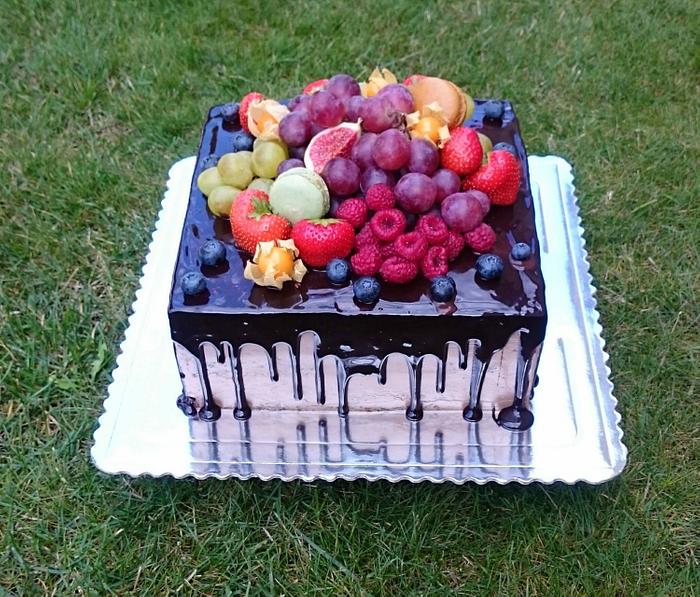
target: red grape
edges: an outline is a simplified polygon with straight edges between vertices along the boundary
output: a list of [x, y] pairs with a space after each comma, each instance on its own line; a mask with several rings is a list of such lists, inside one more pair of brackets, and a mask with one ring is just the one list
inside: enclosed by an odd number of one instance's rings
[[396, 129], [390, 129], [379, 134], [372, 150], [372, 157], [377, 165], [382, 168], [388, 170], [398, 170], [408, 163], [410, 156], [410, 142], [405, 134]]
[[331, 77], [326, 85], [325, 90], [331, 93], [339, 99], [346, 99], [355, 96], [360, 95], [361, 91], [359, 85], [355, 79], [349, 75], [340, 73]]
[[347, 196], [356, 192], [360, 185], [360, 179], [361, 175], [359, 167], [352, 161], [346, 158], [338, 157], [330, 160], [323, 169], [322, 176], [332, 194], [339, 196]]
[[386, 98], [375, 96], [366, 99], [362, 104], [359, 111], [360, 116], [363, 121], [362, 125], [365, 130], [372, 132], [379, 133], [393, 127], [399, 123], [400, 116]]
[[304, 145], [309, 141], [311, 137], [312, 129], [306, 112], [291, 112], [284, 117], [280, 122], [279, 127], [279, 134], [281, 138], [288, 146], [297, 147]]
[[393, 173], [385, 171], [374, 166], [370, 166], [362, 172], [361, 181], [361, 189], [363, 193], [366, 193], [369, 188], [377, 184], [385, 184], [390, 187], [393, 188], [396, 182]]
[[306, 167], [303, 161], [299, 159], [295, 158], [290, 158], [280, 163], [277, 169], [277, 174], [278, 176], [289, 169], [301, 167]]
[[400, 84], [391, 84], [384, 87], [378, 92], [377, 96], [382, 97], [387, 99], [397, 112], [406, 113], [412, 112], [414, 108], [413, 98], [409, 90], [404, 86]]
[[438, 170], [433, 174], [432, 178], [437, 187], [437, 202], [441, 203], [444, 198], [454, 193], [458, 192], [461, 186], [461, 181], [459, 176], [453, 171], [447, 168], [443, 168]]
[[410, 172], [415, 172], [429, 175], [433, 174], [439, 165], [440, 159], [439, 153], [436, 146], [431, 142], [425, 139], [416, 138], [411, 140], [410, 145], [410, 157], [407, 165]]
[[363, 171], [369, 167], [376, 165], [372, 157], [372, 151], [378, 134], [366, 132], [360, 136], [359, 140], [354, 145], [351, 152], [351, 158]]
[[443, 200], [441, 204], [441, 214], [448, 227], [457, 232], [465, 233], [470, 231], [477, 227], [483, 220], [483, 212], [479, 200], [465, 192], [459, 192], [450, 195]]
[[319, 91], [311, 96], [309, 103], [309, 111], [312, 121], [319, 127], [326, 128], [334, 126], [341, 122], [345, 113], [345, 108], [342, 101], [328, 91]]
[[345, 101], [346, 111], [345, 120], [351, 122], [357, 122], [360, 117], [360, 110], [362, 105], [365, 101], [364, 97], [360, 95], [354, 95]]
[[398, 205], [405, 211], [416, 214], [428, 211], [434, 204], [437, 191], [436, 186], [431, 178], [421, 173], [410, 173], [405, 175], [400, 179], [395, 188], [395, 193]]

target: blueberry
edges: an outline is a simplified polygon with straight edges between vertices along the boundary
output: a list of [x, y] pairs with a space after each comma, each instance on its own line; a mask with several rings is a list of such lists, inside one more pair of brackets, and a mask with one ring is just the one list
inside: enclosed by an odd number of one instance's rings
[[502, 150], [507, 151], [516, 156], [517, 158], [517, 153], [515, 147], [511, 144], [504, 142], [500, 142], [496, 144], [495, 144], [493, 148], [493, 150]]
[[209, 239], [201, 245], [199, 252], [199, 256], [202, 264], [208, 266], [215, 266], [226, 258], [226, 252], [223, 243], [215, 239]]
[[329, 280], [334, 284], [345, 284], [348, 280], [350, 276], [350, 266], [347, 260], [335, 258], [328, 263], [326, 267], [326, 274]]
[[254, 138], [253, 136], [243, 131], [239, 131], [239, 132], [235, 134], [232, 141], [233, 145], [233, 149], [235, 152], [240, 151], [252, 151], [253, 148]]
[[235, 102], [224, 104], [221, 108], [221, 115], [224, 121], [228, 123], [235, 123], [238, 119], [240, 107], [240, 103]]
[[515, 260], [521, 261], [529, 258], [531, 254], [531, 249], [529, 245], [525, 243], [520, 242], [515, 244], [512, 248], [511, 253], [511, 257]]
[[279, 103], [284, 106], [287, 107], [289, 107], [290, 102], [292, 101], [292, 98], [285, 98], [287, 99], [283, 99], [279, 100]]
[[201, 164], [203, 169], [206, 169], [214, 167], [218, 164], [219, 157], [214, 154], [210, 154], [203, 159]]
[[477, 273], [483, 280], [492, 280], [500, 277], [504, 267], [502, 259], [498, 256], [490, 253], [486, 253], [479, 256], [476, 262], [476, 267]]
[[357, 279], [353, 284], [353, 289], [355, 300], [360, 303], [371, 304], [377, 301], [378, 298], [381, 291], [381, 286], [379, 282], [376, 278], [367, 276]]
[[448, 276], [441, 276], [433, 279], [430, 288], [431, 297], [438, 302], [450, 302], [456, 297], [456, 285], [453, 279]]
[[485, 117], [491, 119], [499, 119], [502, 117], [504, 108], [502, 102], [497, 100], [489, 100], [483, 105], [484, 113]]
[[181, 287], [185, 295], [196, 295], [206, 290], [206, 281], [202, 274], [196, 271], [192, 271], [185, 273], [181, 280]]

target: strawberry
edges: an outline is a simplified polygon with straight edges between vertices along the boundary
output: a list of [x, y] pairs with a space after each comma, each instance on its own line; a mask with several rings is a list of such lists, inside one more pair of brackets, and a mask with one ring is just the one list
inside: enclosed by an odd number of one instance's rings
[[282, 217], [271, 213], [269, 205], [269, 197], [264, 191], [256, 189], [248, 189], [239, 193], [232, 202], [229, 218], [234, 241], [239, 248], [250, 253], [254, 253], [258, 242], [265, 241], [289, 239], [292, 228], [290, 223]]
[[483, 153], [483, 149], [477, 133], [474, 129], [463, 127], [451, 129], [449, 139], [444, 145], [441, 151], [441, 163], [443, 168], [447, 168], [455, 172], [461, 176], [470, 174], [476, 171], [482, 163]]
[[248, 125], [248, 114], [250, 105], [255, 101], [261, 101], [265, 99], [264, 95], [258, 92], [250, 92], [243, 97], [240, 103], [239, 118], [241, 126], [246, 133], [250, 133]]
[[328, 79], [321, 79], [308, 84], [303, 90], [302, 95], [311, 95], [319, 91], [324, 90], [328, 82]]
[[293, 226], [291, 235], [298, 250], [300, 258], [308, 265], [314, 267], [324, 267], [332, 258], [346, 258], [352, 250], [355, 240], [355, 233], [351, 224], [344, 220], [328, 218], [330, 219], [313, 219], [301, 220]]
[[471, 175], [464, 179], [463, 190], [476, 189], [487, 194], [492, 204], [497, 205], [512, 205], [516, 200], [520, 184], [521, 169], [517, 158], [509, 152], [504, 150], [495, 150], [489, 153], [488, 162]]

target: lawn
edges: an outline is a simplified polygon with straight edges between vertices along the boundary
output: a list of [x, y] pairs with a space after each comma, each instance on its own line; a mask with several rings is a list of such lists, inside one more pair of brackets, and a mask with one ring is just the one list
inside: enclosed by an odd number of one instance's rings
[[[0, 248], [0, 588], [16, 594], [311, 594], [519, 594], [694, 595], [698, 588], [699, 506], [698, 423], [700, 189], [699, 10], [693, 0], [598, 2], [544, 0], [523, 2], [374, 1], [332, 2], [89, 2], [3, 0], [0, 4]], [[507, 97], [515, 102], [530, 154], [561, 154], [574, 164], [580, 203], [629, 456], [623, 476], [602, 486], [448, 486], [372, 483], [205, 482], [107, 477], [90, 465], [89, 448], [171, 162], [195, 152], [207, 108], [255, 89], [277, 97], [294, 95], [305, 83], [343, 70], [364, 77], [377, 63], [404, 75], [416, 72], [441, 74], [481, 97]]]

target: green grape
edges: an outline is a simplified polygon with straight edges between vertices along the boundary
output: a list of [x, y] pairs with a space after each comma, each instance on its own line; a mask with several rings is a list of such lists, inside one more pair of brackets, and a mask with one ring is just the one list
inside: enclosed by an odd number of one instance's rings
[[211, 167], [201, 172], [197, 179], [197, 187], [205, 196], [209, 196], [213, 189], [224, 184], [217, 167]]
[[224, 184], [241, 189], [246, 187], [251, 181], [253, 177], [253, 173], [251, 169], [252, 155], [244, 155], [251, 152], [239, 152], [237, 153], [227, 153], [222, 156], [217, 164], [217, 168]]
[[266, 178], [256, 178], [246, 187], [249, 189], [257, 189], [262, 190], [269, 194], [270, 189], [273, 183], [273, 180]]
[[212, 213], [220, 217], [228, 217], [229, 215], [232, 202], [241, 191], [240, 189], [232, 186], [223, 185], [215, 188], [208, 197], [207, 205]]
[[253, 151], [252, 164], [253, 172], [258, 176], [262, 178], [272, 178], [276, 177], [279, 164], [288, 158], [288, 150], [283, 144], [273, 141], [259, 141], [255, 146]]

